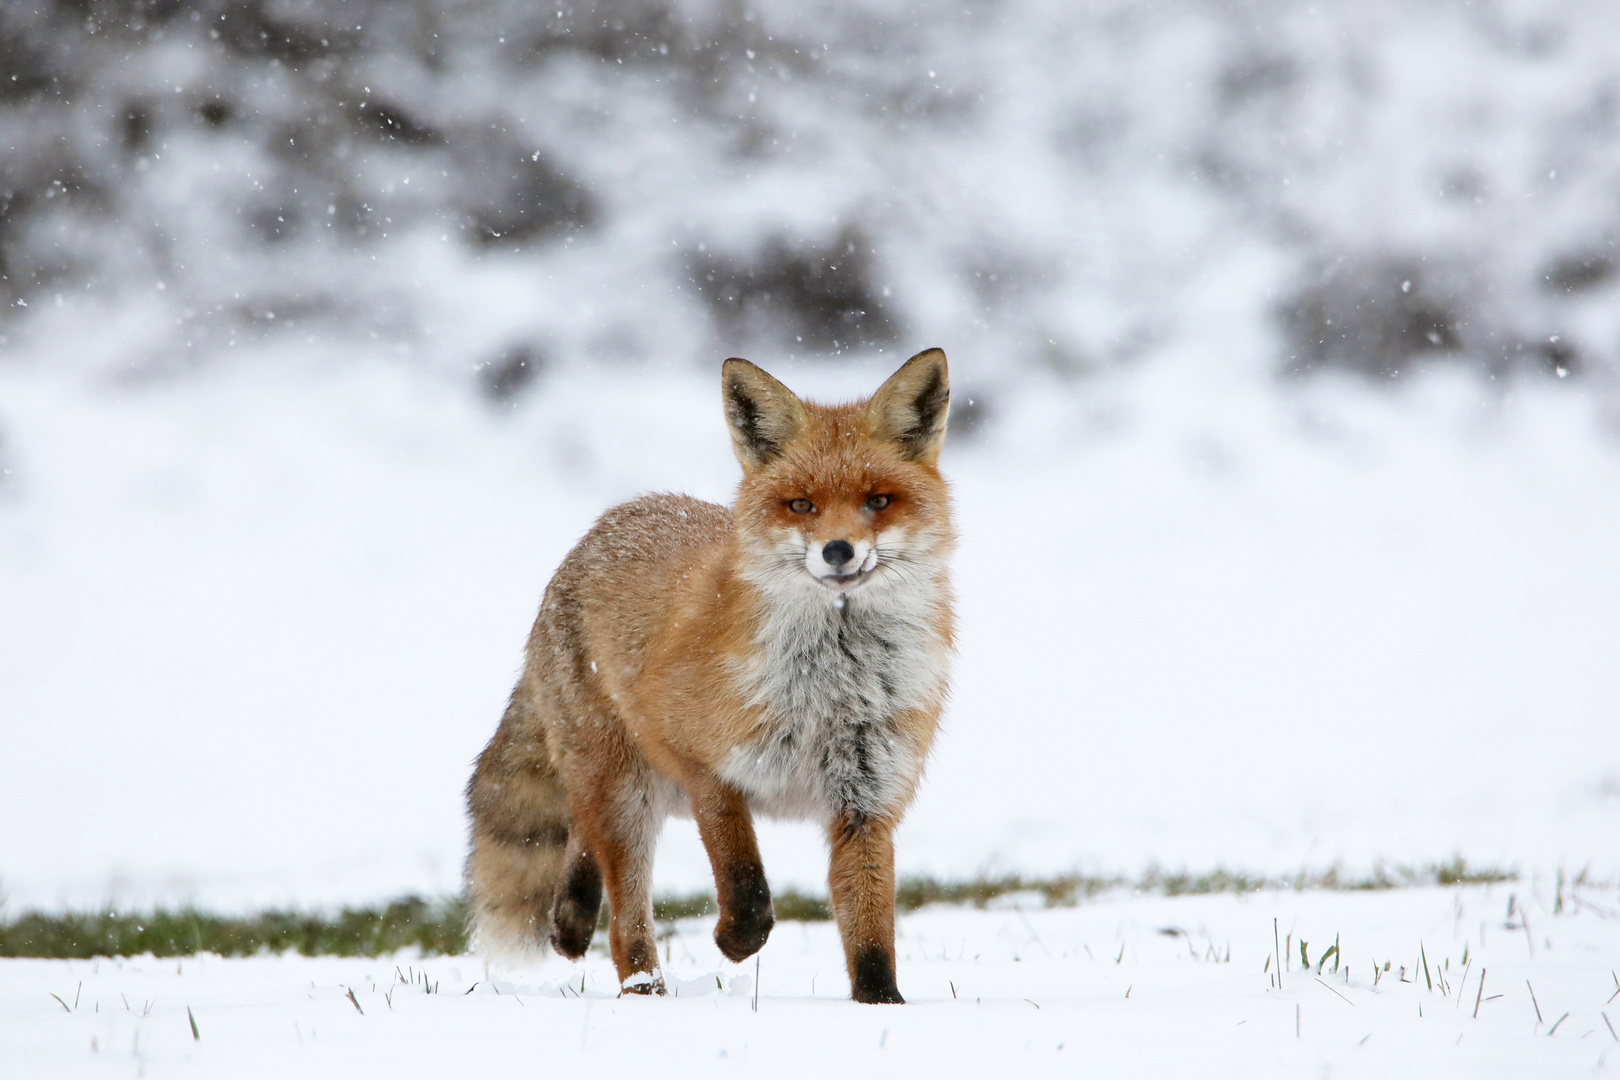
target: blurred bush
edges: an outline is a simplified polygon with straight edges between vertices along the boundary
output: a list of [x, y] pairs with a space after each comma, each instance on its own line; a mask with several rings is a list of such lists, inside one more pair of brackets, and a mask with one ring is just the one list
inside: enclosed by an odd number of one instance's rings
[[55, 347], [58, 363], [126, 368], [204, 361], [241, 342], [385, 340], [419, 361], [474, 372], [467, 384], [498, 401], [513, 401], [543, 352], [549, 364], [720, 356], [747, 348], [807, 356], [952, 344], [1003, 374], [1049, 367], [1068, 375], [1126, 363], [1220, 333], [1211, 311], [1267, 326], [1277, 345], [1261, 371], [1343, 370], [1380, 379], [1428, 362], [1467, 363], [1494, 377], [1520, 372], [1611, 376], [1620, 344], [1615, 238], [1620, 231], [1620, 10], [1600, 0], [1548, 4], [1153, 0], [979, 0], [945, 11], [885, 0], [813, 8], [780, 0], [625, 0], [537, 5], [508, 0], [41, 0], [0, 5], [0, 340], [23, 333], [44, 305], [138, 314], [115, 356]]

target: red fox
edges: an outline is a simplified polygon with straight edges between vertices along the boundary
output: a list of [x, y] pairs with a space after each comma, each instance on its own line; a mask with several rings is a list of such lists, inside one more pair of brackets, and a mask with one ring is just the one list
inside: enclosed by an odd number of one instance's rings
[[763, 947], [775, 919], [752, 822], [754, 812], [820, 821], [830, 842], [830, 894], [856, 1002], [901, 1003], [895, 967], [893, 831], [914, 796], [944, 705], [953, 643], [952, 597], [947, 564], [955, 542], [948, 489], [937, 467], [950, 404], [946, 356], [932, 348], [911, 358], [867, 401], [831, 407], [806, 402], [745, 359], [728, 359], [722, 369], [723, 404], [743, 476], [732, 509], [678, 495], [649, 495], [609, 510], [568, 554], [548, 586], [527, 644], [525, 667], [496, 733], [479, 757], [467, 790], [472, 837], [466, 872], [475, 938], [483, 949], [552, 947], [577, 960], [591, 942], [605, 885], [612, 957], [624, 992], [662, 994], [649, 885], [654, 846], [666, 814], [691, 813], [715, 873], [720, 914], [714, 937], [724, 956], [739, 962]]

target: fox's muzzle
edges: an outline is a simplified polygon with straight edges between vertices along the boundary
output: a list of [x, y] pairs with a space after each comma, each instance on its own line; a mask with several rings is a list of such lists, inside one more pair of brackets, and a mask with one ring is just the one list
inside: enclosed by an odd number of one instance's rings
[[874, 544], [865, 540], [852, 542], [846, 539], [835, 539], [819, 545], [813, 542], [807, 545], [805, 552], [805, 568], [816, 580], [829, 587], [840, 587], [854, 584], [875, 567], [878, 561]]

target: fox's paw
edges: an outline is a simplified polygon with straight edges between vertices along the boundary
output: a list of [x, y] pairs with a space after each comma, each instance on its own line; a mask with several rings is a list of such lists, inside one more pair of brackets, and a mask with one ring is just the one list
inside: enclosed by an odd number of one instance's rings
[[558, 890], [551, 912], [551, 944], [558, 953], [572, 960], [580, 959], [587, 951], [595, 931], [602, 897], [601, 877], [594, 862], [587, 856], [574, 860], [562, 888]]
[[625, 994], [652, 995], [662, 996], [668, 993], [661, 972], [654, 972], [637, 972], [624, 979], [621, 985], [621, 993]]
[[590, 902], [593, 898], [587, 897], [582, 900], [565, 890], [558, 897], [552, 911], [550, 943], [560, 955], [572, 960], [577, 960], [584, 956], [591, 942], [595, 932], [599, 907], [599, 899], [594, 903]]
[[594, 933], [594, 924], [583, 926], [577, 923], [564, 924], [558, 923], [553, 926], [549, 941], [558, 954], [570, 960], [578, 960], [583, 957], [588, 949]]
[[723, 908], [713, 937], [724, 956], [734, 962], [739, 962], [756, 953], [765, 943], [774, 925], [774, 911], [768, 886], [763, 874], [756, 872], [740, 875], [731, 892], [731, 905]]
[[751, 914], [731, 920], [722, 917], [713, 937], [724, 956], [734, 962], [739, 962], [756, 953], [765, 943], [774, 925], [774, 914], [768, 906], [763, 912]]
[[862, 951], [856, 958], [854, 978], [852, 984], [852, 997], [855, 1002], [873, 1004], [905, 1004], [896, 983], [893, 963], [889, 955], [880, 949], [872, 948]]

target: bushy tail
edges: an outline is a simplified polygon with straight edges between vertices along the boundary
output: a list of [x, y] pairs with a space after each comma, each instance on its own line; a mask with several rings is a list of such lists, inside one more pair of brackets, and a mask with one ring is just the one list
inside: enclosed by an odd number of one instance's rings
[[543, 728], [515, 692], [494, 738], [480, 755], [466, 793], [471, 825], [471, 847], [465, 869], [474, 947], [487, 952], [529, 954], [544, 949], [549, 939], [553, 899], [564, 870], [569, 828], [567, 796], [550, 758]]

